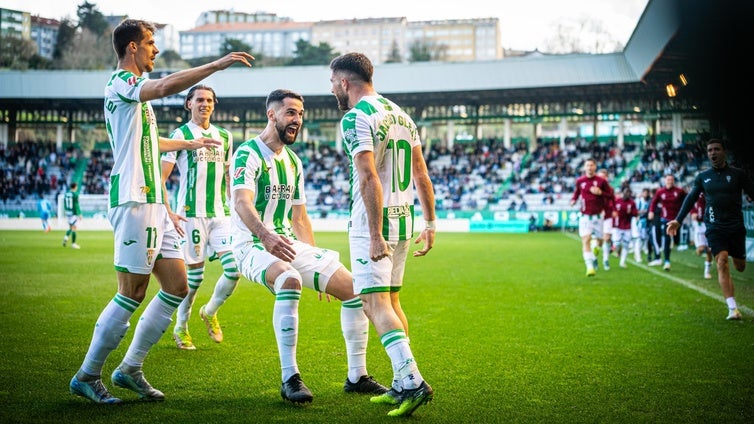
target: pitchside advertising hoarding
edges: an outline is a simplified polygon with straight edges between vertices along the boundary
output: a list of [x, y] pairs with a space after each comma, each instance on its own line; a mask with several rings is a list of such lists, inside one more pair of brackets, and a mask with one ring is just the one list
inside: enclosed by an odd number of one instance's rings
[[[491, 232], [514, 233], [555, 230], [567, 230], [576, 231], [578, 227], [579, 212], [574, 210], [548, 210], [546, 211], [499, 211], [487, 214], [480, 212], [475, 212], [466, 214], [449, 212], [445, 218], [464, 218], [469, 219], [469, 232]], [[748, 206], [743, 210], [745, 226], [747, 232], [746, 241], [747, 261], [754, 261], [754, 207]]]

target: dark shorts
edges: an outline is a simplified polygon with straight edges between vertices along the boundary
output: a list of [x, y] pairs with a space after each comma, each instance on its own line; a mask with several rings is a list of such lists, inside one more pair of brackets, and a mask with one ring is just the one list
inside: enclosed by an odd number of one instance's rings
[[710, 229], [709, 226], [705, 234], [713, 257], [722, 251], [727, 251], [730, 257], [742, 259], [746, 257], [746, 229], [733, 230], [714, 228]]

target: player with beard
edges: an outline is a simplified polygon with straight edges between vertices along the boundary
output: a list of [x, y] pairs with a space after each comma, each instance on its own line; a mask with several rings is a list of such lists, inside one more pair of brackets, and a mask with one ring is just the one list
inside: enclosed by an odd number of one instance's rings
[[278, 89], [269, 94], [266, 101], [268, 123], [265, 129], [256, 137], [240, 145], [233, 157], [231, 169], [231, 211], [233, 250], [240, 272], [247, 278], [264, 286], [275, 296], [272, 321], [277, 342], [282, 374], [281, 397], [295, 403], [304, 403], [313, 401], [312, 393], [302, 380], [297, 363], [296, 352], [299, 323], [298, 307], [303, 286], [335, 297], [342, 301], [341, 314], [341, 325], [346, 344], [349, 371], [344, 386], [344, 392], [380, 395], [388, 391], [367, 374], [366, 361], [369, 321], [364, 312], [361, 299], [354, 294], [352, 275], [340, 261], [338, 252], [316, 246], [311, 223], [306, 210], [303, 166], [299, 157], [288, 147], [294, 143], [303, 125], [304, 100], [301, 95], [290, 90]]
[[690, 191], [683, 201], [678, 212], [672, 220], [668, 222], [666, 231], [669, 236], [675, 236], [685, 218], [699, 198], [700, 194], [704, 194], [705, 204], [703, 216], [709, 248], [717, 266], [718, 281], [728, 308], [727, 320], [742, 320], [742, 315], [738, 309], [734, 294], [734, 288], [729, 263], [731, 258], [734, 268], [741, 273], [746, 269], [746, 230], [742, 208], [744, 193], [749, 201], [754, 197], [754, 183], [744, 170], [730, 166], [727, 160], [727, 150], [722, 140], [713, 138], [707, 142], [706, 151], [712, 167], [697, 174]]

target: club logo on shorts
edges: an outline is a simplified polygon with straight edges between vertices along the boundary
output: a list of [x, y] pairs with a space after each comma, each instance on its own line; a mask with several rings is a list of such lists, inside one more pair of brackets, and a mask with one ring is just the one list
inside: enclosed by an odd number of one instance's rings
[[195, 256], [200, 256], [200, 246], [198, 245], [194, 245]]
[[156, 249], [147, 249], [147, 265], [152, 265], [154, 260], [155, 250]]

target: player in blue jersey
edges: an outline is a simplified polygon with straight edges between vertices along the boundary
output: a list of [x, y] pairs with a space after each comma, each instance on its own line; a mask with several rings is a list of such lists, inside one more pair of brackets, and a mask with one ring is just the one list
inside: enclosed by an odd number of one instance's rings
[[37, 204], [38, 213], [39, 213], [42, 224], [43, 232], [51, 232], [51, 226], [49, 220], [53, 213], [53, 207], [51, 203], [48, 199], [43, 196], [39, 200]]

